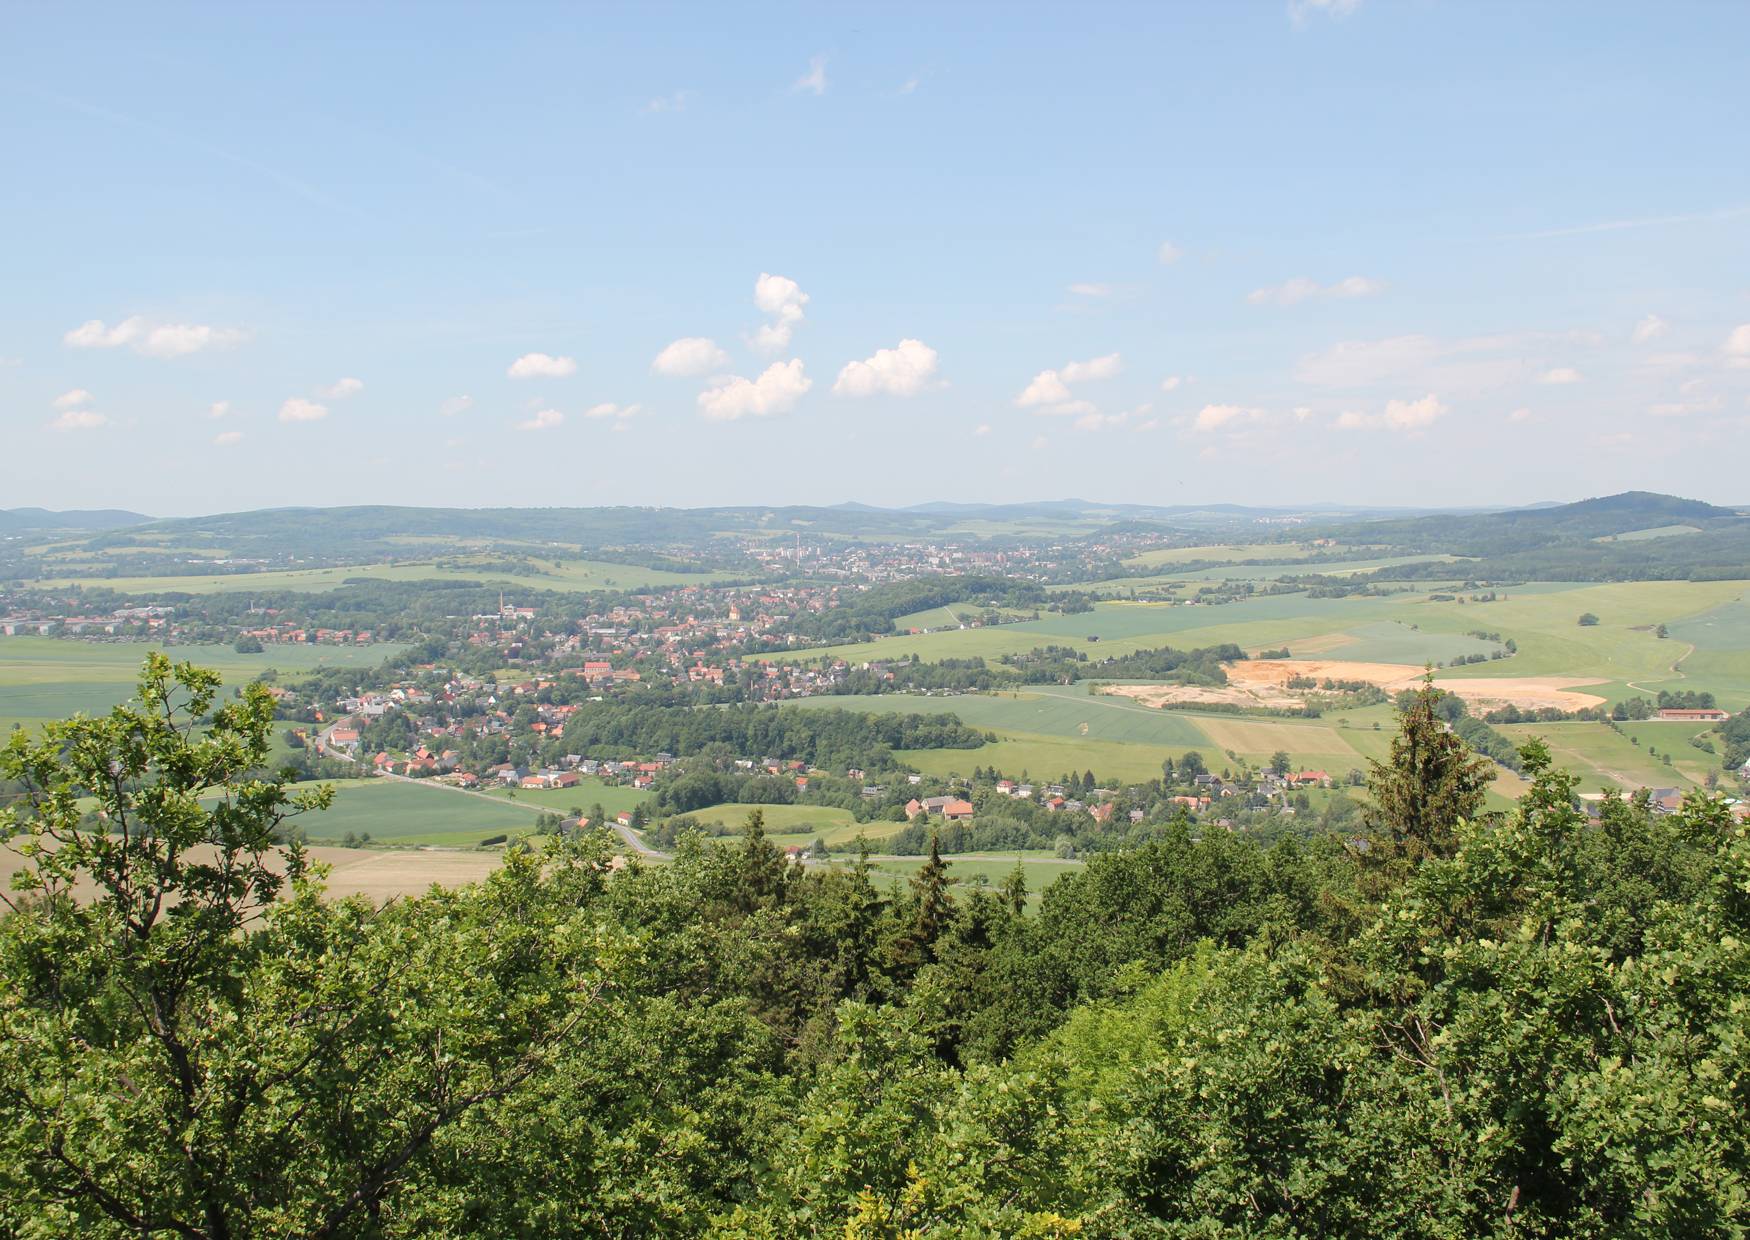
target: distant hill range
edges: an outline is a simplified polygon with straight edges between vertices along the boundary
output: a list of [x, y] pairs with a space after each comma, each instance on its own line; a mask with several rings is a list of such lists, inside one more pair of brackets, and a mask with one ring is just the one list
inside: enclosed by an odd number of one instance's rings
[[0, 509], [0, 535], [13, 534], [39, 530], [106, 530], [130, 527], [151, 523], [155, 518], [124, 510], [77, 510], [55, 511], [37, 508]]
[[[40, 531], [83, 532], [82, 547], [139, 563], [146, 552], [182, 547], [220, 548], [229, 558], [266, 563], [364, 563], [484, 549], [540, 556], [548, 551], [669, 567], [688, 567], [669, 558], [680, 548], [689, 562], [719, 535], [767, 536], [776, 540], [962, 538], [998, 543], [1046, 538], [1100, 540], [1119, 534], [1161, 533], [1189, 540], [1290, 543], [1320, 537], [1381, 550], [1380, 555], [1439, 554], [1475, 560], [1475, 576], [1490, 579], [1582, 580], [1750, 577], [1750, 518], [1737, 510], [1673, 496], [1636, 491], [1564, 504], [1541, 503], [1509, 510], [1375, 508], [1357, 505], [1253, 506], [1239, 504], [1153, 505], [1068, 499], [1010, 504], [930, 503], [895, 509], [866, 505], [681, 508], [635, 507], [563, 508], [298, 507], [157, 520], [123, 510], [56, 512], [39, 509], [0, 510], [0, 537]], [[1385, 577], [1451, 577], [1451, 565], [1415, 564], [1382, 571]]]
[[[1750, 577], [1750, 518], [1738, 510], [1651, 492], [1634, 491], [1567, 504], [1476, 514], [1441, 514], [1336, 525], [1321, 531], [1340, 540], [1375, 541], [1405, 553], [1437, 553], [1476, 558], [1479, 576], [1551, 580], [1662, 579], [1733, 579]], [[1392, 570], [1392, 577], [1451, 577], [1451, 566], [1423, 564]]]

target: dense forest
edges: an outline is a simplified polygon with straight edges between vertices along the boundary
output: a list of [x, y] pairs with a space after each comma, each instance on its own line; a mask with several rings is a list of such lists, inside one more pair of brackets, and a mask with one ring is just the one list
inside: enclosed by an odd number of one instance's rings
[[1389, 757], [1371, 767], [1363, 825], [1338, 837], [1262, 844], [1183, 823], [1137, 848], [1102, 856], [1033, 897], [1018, 870], [994, 889], [955, 887], [953, 865], [933, 853], [906, 886], [884, 887], [866, 867], [802, 868], [766, 840], [757, 815], [733, 843], [683, 836], [671, 863], [612, 865], [604, 835], [552, 836], [542, 852], [514, 848], [487, 882], [383, 905], [328, 899], [292, 828], [327, 802], [265, 772], [273, 702], [259, 685], [222, 700], [215, 676], [153, 656], [136, 706], [10, 738], [0, 768], [25, 794], [7, 813], [27, 864], [0, 928], [0, 1233], [27, 1237], [458, 1236], [1684, 1236], [1741, 1234], [1750, 1223], [1750, 1110], [1742, 1070], [1750, 1040], [1750, 841], [1724, 802], [1695, 795], [1675, 814], [1613, 796], [1590, 823], [1538, 742], [1520, 753], [1530, 789], [1510, 813], [1482, 813], [1489, 768], [1447, 726], [1434, 688], [1406, 697]]

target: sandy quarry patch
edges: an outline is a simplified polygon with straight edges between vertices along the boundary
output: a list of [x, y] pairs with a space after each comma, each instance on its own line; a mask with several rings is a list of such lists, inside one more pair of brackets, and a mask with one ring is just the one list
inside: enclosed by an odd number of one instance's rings
[[[1417, 686], [1426, 670], [1418, 665], [1315, 659], [1252, 660], [1226, 664], [1229, 685], [1219, 688], [1157, 684], [1108, 686], [1106, 692], [1134, 699], [1144, 705], [1189, 704], [1229, 704], [1237, 706], [1291, 709], [1299, 706], [1306, 691], [1287, 688], [1288, 679], [1305, 676], [1317, 681], [1364, 681], [1390, 693]], [[1547, 676], [1436, 678], [1436, 686], [1459, 695], [1479, 713], [1509, 704], [1525, 710], [1546, 707], [1573, 710], [1602, 704], [1602, 697], [1573, 691], [1572, 686], [1598, 683], [1594, 678]]]

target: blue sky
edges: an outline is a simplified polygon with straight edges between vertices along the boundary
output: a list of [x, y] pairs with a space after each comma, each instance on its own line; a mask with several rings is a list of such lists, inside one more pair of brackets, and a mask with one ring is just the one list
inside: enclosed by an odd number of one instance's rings
[[123, 506], [163, 515], [292, 504], [552, 505], [1001, 501], [1072, 496], [1158, 503], [1519, 503], [1642, 487], [1740, 503], [1750, 426], [1749, 5], [1270, 2], [1195, 5], [11, 6], [0, 12], [0, 488], [0, 506]]

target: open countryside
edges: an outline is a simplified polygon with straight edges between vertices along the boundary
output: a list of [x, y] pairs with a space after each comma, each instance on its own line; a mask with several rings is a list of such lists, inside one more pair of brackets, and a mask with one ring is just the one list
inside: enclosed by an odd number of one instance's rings
[[0, 1240], [632, 1240], [1750, 1240], [1750, 159], [1750, 2], [1464, 4], [1369, 0], [503, 4], [91, 4], [7, 4], [0, 417]]

